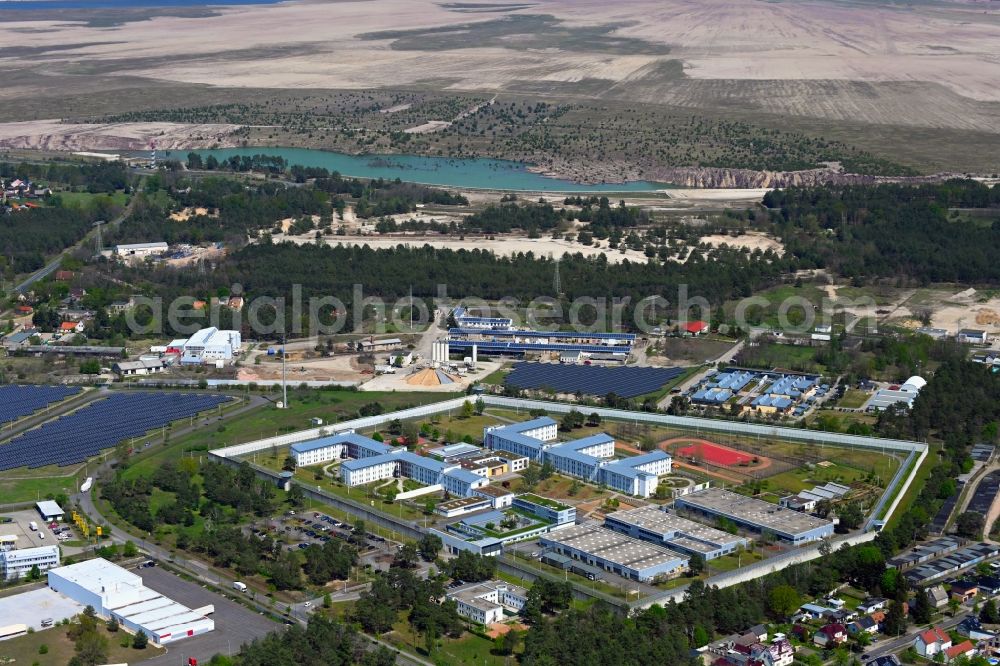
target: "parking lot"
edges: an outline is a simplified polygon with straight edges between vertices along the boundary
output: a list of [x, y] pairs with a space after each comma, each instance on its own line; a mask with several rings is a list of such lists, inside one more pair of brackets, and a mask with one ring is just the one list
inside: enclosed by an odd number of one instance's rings
[[[66, 546], [64, 541], [57, 539], [55, 534], [50, 530], [46, 521], [42, 520], [37, 511], [30, 509], [19, 510], [19, 511], [6, 512], [2, 515], [9, 518], [13, 521], [0, 523], [0, 535], [17, 535], [16, 548], [21, 549], [47, 545], [58, 545], [62, 547], [63, 557], [81, 552], [83, 548]], [[69, 528], [69, 539], [79, 538], [74, 534], [75, 529], [64, 523], [59, 523], [59, 528]], [[31, 521], [35, 523], [38, 529], [37, 531], [29, 529]]]
[[215, 623], [215, 631], [167, 645], [167, 653], [143, 663], [152, 666], [178, 666], [187, 663], [188, 657], [194, 657], [201, 663], [206, 663], [215, 654], [236, 654], [242, 645], [273, 631], [282, 630], [284, 626], [233, 601], [177, 576], [159, 567], [136, 569], [146, 586], [190, 608], [197, 608], [210, 604], [214, 605], [214, 613], [211, 617]]
[[46, 587], [38, 589], [0, 598], [0, 626], [6, 626], [16, 624], [25, 624], [37, 631], [42, 630], [42, 620], [51, 618], [55, 625], [64, 619], [73, 617], [83, 611], [83, 606], [56, 592]]

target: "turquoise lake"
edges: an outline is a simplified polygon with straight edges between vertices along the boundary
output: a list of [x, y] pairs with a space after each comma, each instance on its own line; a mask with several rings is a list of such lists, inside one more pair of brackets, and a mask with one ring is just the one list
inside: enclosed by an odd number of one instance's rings
[[[290, 165], [325, 168], [350, 177], [397, 179], [418, 183], [451, 187], [524, 191], [578, 192], [640, 192], [664, 189], [666, 185], [642, 181], [611, 184], [585, 184], [553, 178], [530, 172], [524, 163], [483, 158], [467, 159], [405, 155], [351, 155], [329, 151], [295, 148], [248, 147], [195, 151], [203, 157], [212, 155], [221, 161], [233, 156], [249, 156], [260, 154], [283, 157]], [[169, 151], [166, 156], [183, 161], [189, 151]]]

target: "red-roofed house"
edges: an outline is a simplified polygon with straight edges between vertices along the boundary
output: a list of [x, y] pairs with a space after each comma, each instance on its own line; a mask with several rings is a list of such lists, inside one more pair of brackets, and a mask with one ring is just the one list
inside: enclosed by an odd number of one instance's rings
[[938, 626], [934, 626], [933, 628], [920, 632], [915, 640], [914, 647], [918, 654], [927, 658], [932, 658], [938, 653], [946, 650], [952, 646], [951, 640], [947, 633]]
[[835, 647], [845, 642], [848, 636], [846, 628], [843, 624], [836, 623], [832, 623], [826, 625], [815, 632], [813, 636], [813, 642], [819, 646], [828, 647]]
[[709, 328], [708, 324], [703, 321], [700, 320], [696, 321], [688, 322], [683, 325], [683, 331], [689, 335], [696, 336], [708, 332]]
[[955, 645], [944, 650], [945, 661], [949, 662], [961, 656], [972, 656], [976, 651], [974, 644], [970, 640], [966, 640], [958, 645]]
[[59, 332], [63, 334], [72, 333], [81, 333], [84, 329], [84, 321], [79, 321], [75, 322], [69, 321], [65, 321], [60, 324]]

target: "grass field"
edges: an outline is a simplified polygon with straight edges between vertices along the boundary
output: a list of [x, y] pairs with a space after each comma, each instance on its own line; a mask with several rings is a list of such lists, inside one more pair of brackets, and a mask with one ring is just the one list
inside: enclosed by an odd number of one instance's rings
[[[40, 666], [65, 666], [75, 654], [74, 646], [67, 634], [68, 627], [58, 626], [0, 642], [0, 663], [15, 664], [19, 666], [35, 665]], [[130, 647], [121, 647], [118, 642], [126, 632], [110, 633], [101, 628], [101, 633], [108, 638], [108, 658], [105, 663], [125, 663], [134, 664], [164, 654], [165, 650], [155, 647], [151, 644], [145, 650], [137, 650]], [[42, 645], [47, 646], [47, 654], [40, 654], [39, 650]]]
[[354, 418], [361, 406], [372, 403], [379, 403], [385, 412], [452, 398], [453, 394], [427, 393], [358, 392], [344, 390], [324, 391], [297, 390], [289, 391], [289, 408], [281, 410], [268, 406], [258, 408], [215, 427], [210, 426], [174, 439], [168, 439], [167, 446], [154, 446], [152, 453], [139, 457], [127, 473], [131, 475], [149, 473], [164, 460], [182, 453], [196, 453], [314, 427], [310, 422], [311, 418], [318, 417], [328, 424]]
[[864, 391], [857, 389], [848, 389], [845, 393], [843, 398], [837, 403], [837, 407], [856, 409], [862, 407], [868, 399], [870, 394]]
[[[79, 475], [73, 474], [62, 476], [40, 477], [25, 478], [21, 477], [13, 477], [5, 475], [0, 476], [0, 495], [4, 503], [11, 503], [43, 500], [50, 495], [71, 494], [77, 490], [80, 480]], [[22, 474], [26, 470], [19, 470]]]

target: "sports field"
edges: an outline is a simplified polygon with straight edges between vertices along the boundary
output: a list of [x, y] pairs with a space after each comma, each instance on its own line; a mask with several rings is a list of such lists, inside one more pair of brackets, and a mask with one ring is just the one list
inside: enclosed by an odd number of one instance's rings
[[728, 466], [739, 465], [749, 465], [753, 460], [753, 456], [707, 441], [702, 441], [686, 446], [676, 448], [675, 454], [695, 460], [704, 460], [716, 465]]

